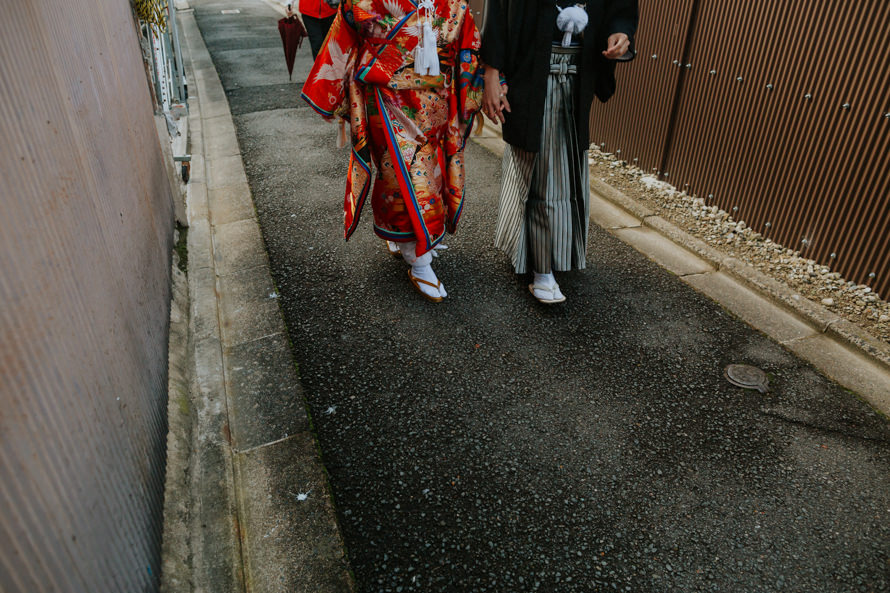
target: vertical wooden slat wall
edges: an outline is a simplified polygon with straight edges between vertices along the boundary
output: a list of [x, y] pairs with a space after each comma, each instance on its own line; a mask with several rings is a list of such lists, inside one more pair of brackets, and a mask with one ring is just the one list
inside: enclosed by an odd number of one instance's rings
[[616, 67], [617, 90], [614, 96], [604, 105], [595, 99], [591, 114], [591, 141], [647, 171], [657, 171], [665, 148], [680, 72], [676, 65], [682, 59], [694, 0], [676, 0], [660, 3], [657, 11], [644, 11], [640, 21], [644, 23], [635, 39], [638, 57], [630, 63], [619, 63]]
[[130, 3], [93, 0], [11, 2], [0, 21], [0, 262], [0, 588], [7, 593], [148, 591], [157, 589], [166, 427], [166, 336], [169, 301], [169, 261], [172, 244], [172, 203], [152, 111], [152, 103]]
[[473, 17], [477, 27], [480, 31], [482, 30], [484, 23], [485, 0], [469, 0], [470, 11]]
[[[775, 241], [831, 267], [849, 279], [870, 285], [885, 297], [890, 289], [890, 51], [890, 3], [882, 0], [812, 2], [808, 0], [765, 0], [753, 3], [740, 0], [641, 0], [641, 29], [638, 38], [639, 55], [635, 63], [619, 67], [619, 92], [610, 104], [593, 107], [592, 140], [606, 143], [606, 150], [622, 149], [621, 157], [649, 171], [658, 171], [663, 179], [726, 210]], [[665, 88], [679, 89], [672, 110], [664, 107]], [[670, 36], [680, 28], [689, 38], [679, 44]], [[679, 14], [690, 19], [684, 27], [675, 24]], [[684, 59], [677, 55], [678, 46], [689, 48]], [[671, 55], [671, 61], [659, 62], [662, 55]], [[663, 143], [664, 130], [670, 130], [667, 143]]]

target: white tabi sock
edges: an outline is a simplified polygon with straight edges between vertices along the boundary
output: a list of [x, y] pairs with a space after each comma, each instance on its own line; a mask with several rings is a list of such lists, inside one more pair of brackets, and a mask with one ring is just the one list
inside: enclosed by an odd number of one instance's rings
[[535, 272], [534, 275], [534, 284], [538, 286], [546, 286], [548, 287], [556, 283], [555, 277], [553, 273], [542, 274]]
[[552, 272], [550, 273], [542, 274], [534, 272], [534, 282], [530, 287], [534, 296], [543, 302], [563, 302], [565, 298], [558, 285]]
[[[447, 296], [444, 286], [440, 283], [430, 264], [431, 264], [433, 257], [430, 251], [429, 251], [418, 257], [416, 254], [416, 242], [398, 243], [404, 260], [411, 266], [411, 272], [414, 277], [421, 279], [435, 286], [431, 286], [421, 283], [418, 285], [424, 293], [434, 297], [438, 296], [443, 298]], [[438, 285], [438, 290], [433, 287]]]

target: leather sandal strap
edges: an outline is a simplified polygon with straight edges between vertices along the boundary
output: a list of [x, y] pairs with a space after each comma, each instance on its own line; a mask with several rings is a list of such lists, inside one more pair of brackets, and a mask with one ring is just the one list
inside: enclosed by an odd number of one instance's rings
[[416, 282], [421, 283], [436, 289], [438, 291], [441, 284], [442, 283], [437, 281], [437, 285], [416, 276], [411, 273], [411, 278]]

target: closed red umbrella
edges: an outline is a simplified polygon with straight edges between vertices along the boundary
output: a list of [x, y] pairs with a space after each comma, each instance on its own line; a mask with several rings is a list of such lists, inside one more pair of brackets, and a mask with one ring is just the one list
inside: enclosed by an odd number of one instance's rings
[[293, 67], [297, 50], [301, 45], [303, 38], [308, 35], [303, 25], [296, 16], [284, 17], [278, 21], [278, 28], [282, 40], [289, 77], [291, 80]]

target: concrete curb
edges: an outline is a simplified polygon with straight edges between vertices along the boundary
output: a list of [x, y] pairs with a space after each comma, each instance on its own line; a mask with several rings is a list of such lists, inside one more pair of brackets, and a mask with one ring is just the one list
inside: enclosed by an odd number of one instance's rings
[[[883, 414], [890, 415], [890, 346], [834, 313], [794, 292], [788, 287], [740, 260], [726, 255], [680, 228], [600, 179], [591, 178], [591, 220], [667, 269], [750, 325], [766, 334], [814, 366], [837, 383], [854, 392]], [[481, 136], [472, 136], [475, 142], [497, 154], [503, 154], [504, 144], [498, 127], [487, 122]]]
[[351, 593], [355, 589], [326, 477], [307, 413], [244, 169], [226, 96], [191, 9], [178, 1], [180, 28], [190, 86], [189, 113], [191, 172], [187, 198], [189, 271], [188, 275], [190, 384], [187, 397], [192, 431], [187, 443], [189, 456], [186, 470], [170, 469], [179, 482], [167, 493], [172, 509], [187, 509], [186, 513], [172, 513], [165, 540], [164, 591]]

